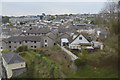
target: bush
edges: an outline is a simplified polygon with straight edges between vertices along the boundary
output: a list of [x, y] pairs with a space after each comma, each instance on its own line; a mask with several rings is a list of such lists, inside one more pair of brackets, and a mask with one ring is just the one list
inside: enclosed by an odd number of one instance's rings
[[5, 49], [1, 52], [3, 53], [7, 53], [11, 50], [8, 49]]
[[15, 50], [17, 51], [15, 52], [19, 52], [28, 51], [28, 47], [26, 46], [21, 46]]
[[83, 59], [77, 58], [79, 59], [77, 59], [74, 61], [75, 65], [79, 67], [80, 66], [81, 66], [85, 65], [86, 61]]

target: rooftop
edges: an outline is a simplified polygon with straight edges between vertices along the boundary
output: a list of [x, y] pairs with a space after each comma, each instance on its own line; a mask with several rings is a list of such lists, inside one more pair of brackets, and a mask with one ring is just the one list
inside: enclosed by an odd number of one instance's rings
[[13, 42], [26, 41], [41, 41], [41, 37], [39, 36], [14, 36], [9, 38], [3, 41], [7, 42], [12, 41]]
[[3, 56], [4, 60], [8, 63], [6, 64], [11, 64], [23, 62], [25, 61], [21, 58], [21, 56], [13, 52], [9, 52], [5, 54], [3, 54]]

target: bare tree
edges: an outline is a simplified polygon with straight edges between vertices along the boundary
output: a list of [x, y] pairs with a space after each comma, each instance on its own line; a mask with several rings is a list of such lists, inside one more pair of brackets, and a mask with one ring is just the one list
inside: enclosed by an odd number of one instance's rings
[[119, 15], [118, 17], [120, 9], [120, 4], [119, 6], [120, 2], [117, 0], [118, 1], [112, 0], [108, 0], [110, 1], [106, 2], [104, 7], [100, 12], [98, 18], [98, 19], [100, 23], [98, 24], [104, 24], [102, 25], [108, 26], [108, 27], [112, 33], [113, 32], [118, 33], [117, 29], [118, 31], [118, 21]]

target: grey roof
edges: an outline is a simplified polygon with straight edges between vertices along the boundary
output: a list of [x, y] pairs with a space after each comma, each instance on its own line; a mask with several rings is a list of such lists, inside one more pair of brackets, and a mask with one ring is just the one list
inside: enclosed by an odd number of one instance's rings
[[39, 29], [33, 29], [26, 32], [26, 33], [35, 34], [45, 34], [50, 32], [50, 29], [46, 28], [41, 28]]
[[27, 41], [41, 41], [41, 37], [39, 36], [14, 36], [9, 38], [3, 41], [8, 42], [10, 42], [8, 41], [14, 42]]
[[21, 57], [21, 56], [13, 52], [8, 52], [10, 53], [3, 54], [3, 57], [6, 62], [8, 63], [6, 64], [12, 64], [16, 63], [25, 62]]
[[58, 28], [58, 32], [61, 33], [72, 32], [73, 28], [72, 27], [68, 28], [60, 27], [62, 28]]
[[82, 23], [77, 23], [74, 25], [79, 26], [86, 26], [88, 24]]

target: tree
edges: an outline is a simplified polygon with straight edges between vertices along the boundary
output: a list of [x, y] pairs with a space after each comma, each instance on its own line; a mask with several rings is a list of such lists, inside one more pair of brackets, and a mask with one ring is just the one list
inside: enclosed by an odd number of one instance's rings
[[110, 32], [115, 34], [119, 34], [118, 33], [117, 29], [119, 28], [118, 23], [119, 25], [119, 20], [118, 16], [119, 12], [120, 9], [118, 8], [120, 8], [118, 2], [116, 1], [117, 2], [114, 1], [112, 2], [107, 2], [104, 7], [100, 12], [96, 19], [94, 20], [97, 20], [93, 22], [97, 24], [98, 24], [102, 25], [101, 24], [108, 27]]
[[87, 24], [88, 24], [88, 21], [86, 20], [82, 21]]
[[80, 66], [86, 65], [84, 64], [86, 63], [85, 59], [81, 59], [79, 58], [74, 61], [75, 65], [79, 67]]
[[14, 24], [11, 23], [7, 24], [7, 26], [14, 26], [12, 25]]
[[8, 49], [5, 49], [1, 52], [3, 53], [7, 53], [11, 50]]
[[11, 18], [7, 16], [3, 16], [2, 19], [2, 23], [9, 23], [9, 18]]
[[21, 46], [15, 50], [17, 51], [15, 52], [19, 52], [28, 51], [28, 47], [26, 46]]

